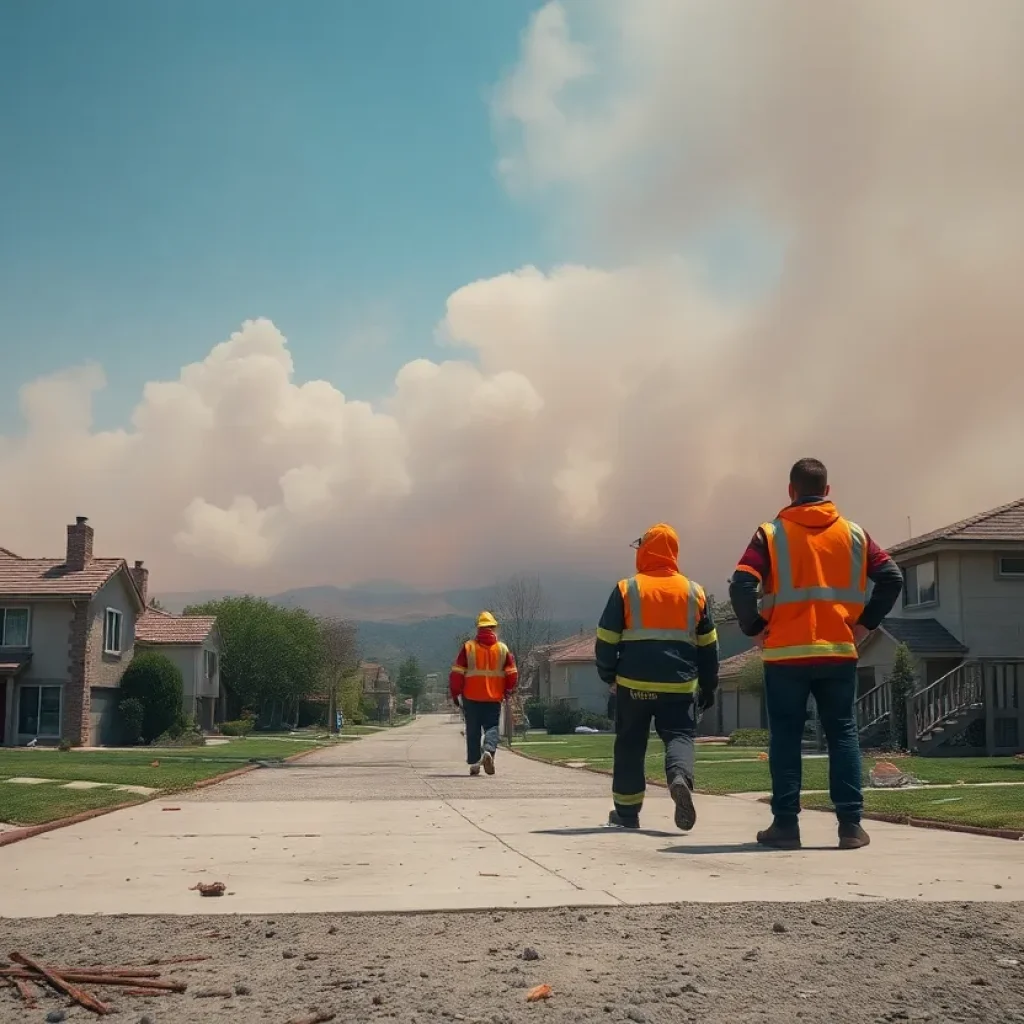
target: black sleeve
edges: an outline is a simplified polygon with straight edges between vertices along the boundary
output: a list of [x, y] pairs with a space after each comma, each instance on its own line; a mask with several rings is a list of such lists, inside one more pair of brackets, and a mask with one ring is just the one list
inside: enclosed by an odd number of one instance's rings
[[620, 591], [617, 586], [611, 594], [599, 622], [595, 647], [596, 666], [600, 678], [609, 686], [613, 685], [616, 679], [621, 635], [625, 627], [625, 611], [624, 602]]
[[704, 607], [696, 628], [697, 650], [698, 683], [701, 690], [713, 692], [718, 687], [719, 665], [719, 648], [716, 628], [714, 623], [710, 602], [705, 595]]
[[903, 578], [901, 570], [891, 558], [887, 558], [869, 571], [868, 576], [874, 585], [871, 596], [857, 623], [870, 630], [877, 629], [899, 599], [903, 585]]

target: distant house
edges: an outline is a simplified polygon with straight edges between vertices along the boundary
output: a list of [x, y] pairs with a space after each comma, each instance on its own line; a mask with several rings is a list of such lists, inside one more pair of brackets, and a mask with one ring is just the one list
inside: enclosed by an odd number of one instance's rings
[[149, 607], [136, 623], [136, 647], [157, 650], [171, 659], [182, 673], [184, 694], [183, 711], [204, 729], [209, 730], [226, 718], [226, 692], [221, 688], [220, 673], [222, 646], [215, 616], [179, 616]]
[[703, 735], [727, 736], [738, 729], [767, 729], [767, 718], [761, 693], [748, 690], [743, 687], [744, 671], [760, 657], [760, 649], [754, 647], [720, 662], [719, 690], [714, 707], [705, 713], [698, 732]]
[[865, 642], [860, 652], [859, 709], [862, 730], [867, 731], [889, 716], [887, 684], [897, 643], [905, 643], [913, 654], [919, 688], [911, 703], [911, 745], [923, 753], [1003, 753], [1024, 750], [1024, 503], [1022, 499], [889, 547], [889, 552], [903, 571], [905, 586], [901, 604]]
[[83, 516], [67, 527], [66, 550], [61, 558], [26, 558], [0, 547], [0, 741], [4, 745], [51, 744], [66, 740], [76, 745], [95, 745], [108, 741], [115, 732], [120, 681], [135, 652], [139, 623], [146, 618], [149, 573], [141, 560], [130, 566], [125, 559], [94, 557], [94, 530]]

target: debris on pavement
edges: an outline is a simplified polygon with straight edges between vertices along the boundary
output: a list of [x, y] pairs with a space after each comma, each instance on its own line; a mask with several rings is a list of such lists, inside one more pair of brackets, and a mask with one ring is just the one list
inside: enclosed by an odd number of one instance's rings
[[317, 1011], [307, 1016], [293, 1019], [287, 1022], [287, 1024], [327, 1024], [335, 1019], [336, 1014], [332, 1012], [322, 1011]]
[[218, 897], [223, 895], [226, 890], [226, 885], [220, 881], [209, 883], [198, 883], [190, 888], [190, 891], [198, 891], [202, 897]]
[[553, 994], [553, 990], [549, 984], [542, 984], [530, 990], [526, 997], [527, 1002], [536, 1002], [550, 999]]

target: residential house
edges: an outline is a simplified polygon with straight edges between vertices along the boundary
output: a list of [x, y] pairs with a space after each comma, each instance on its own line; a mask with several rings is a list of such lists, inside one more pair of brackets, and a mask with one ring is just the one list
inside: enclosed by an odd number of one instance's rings
[[226, 716], [226, 690], [221, 686], [220, 673], [222, 646], [215, 616], [178, 616], [149, 606], [136, 623], [136, 647], [155, 650], [167, 656], [181, 671], [183, 683], [183, 711], [204, 730], [210, 730]]
[[94, 532], [84, 516], [67, 528], [66, 551], [62, 558], [25, 558], [0, 548], [0, 737], [4, 745], [55, 744], [64, 738], [76, 745], [95, 743], [108, 709], [105, 694], [115, 692], [134, 651], [136, 622], [146, 606], [140, 582], [146, 571], [141, 561], [131, 568], [123, 558], [96, 558], [93, 553]]
[[719, 688], [714, 707], [705, 713], [700, 724], [699, 733], [703, 735], [729, 736], [738, 729], [767, 729], [767, 718], [762, 693], [744, 687], [746, 670], [760, 658], [760, 650], [754, 646], [746, 651], [720, 661]]
[[1024, 498], [1014, 502], [891, 546], [888, 550], [904, 573], [905, 586], [901, 604], [863, 645], [860, 654], [859, 707], [862, 729], [868, 730], [889, 716], [887, 682], [896, 646], [905, 642], [914, 657], [919, 689], [910, 702], [910, 745], [924, 753], [1004, 753], [1024, 750]]
[[[94, 556], [94, 530], [83, 516], [67, 527], [65, 555], [61, 558], [26, 558], [0, 547], [0, 743], [11, 746], [32, 743], [54, 745], [65, 739], [75, 745], [95, 745], [115, 741], [120, 681], [145, 633], [140, 637], [138, 628], [150, 618], [146, 610], [149, 573], [141, 560], [131, 566], [122, 558], [103, 558]], [[219, 669], [213, 665], [216, 690], [211, 689], [208, 679], [200, 683], [200, 698], [219, 697]], [[193, 629], [193, 621], [167, 616], [178, 624], [173, 629]], [[206, 638], [192, 649], [210, 647], [215, 634], [207, 628]]]

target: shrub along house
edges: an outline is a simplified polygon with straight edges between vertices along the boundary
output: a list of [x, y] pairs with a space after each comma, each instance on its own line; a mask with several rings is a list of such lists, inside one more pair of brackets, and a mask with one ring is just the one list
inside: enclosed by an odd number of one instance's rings
[[215, 616], [179, 616], [149, 607], [136, 624], [136, 646], [141, 649], [155, 650], [167, 656], [181, 671], [183, 683], [183, 711], [189, 719], [197, 722], [202, 730], [211, 730], [226, 717], [226, 694], [221, 687], [220, 672], [222, 647]]

